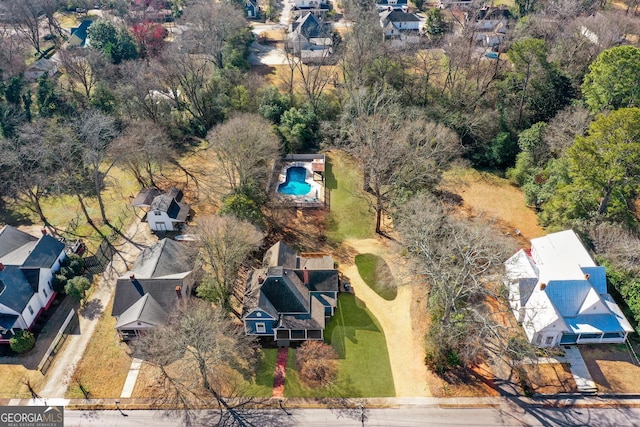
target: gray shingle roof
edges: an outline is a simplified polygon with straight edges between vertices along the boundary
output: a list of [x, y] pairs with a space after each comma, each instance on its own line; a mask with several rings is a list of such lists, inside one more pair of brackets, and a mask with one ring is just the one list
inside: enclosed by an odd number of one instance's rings
[[269, 248], [266, 252], [263, 258], [263, 267], [270, 267], [281, 266], [290, 269], [297, 268], [297, 254], [292, 249], [282, 242], [280, 241]]
[[19, 266], [15, 266], [7, 265], [0, 273], [0, 281], [5, 285], [5, 289], [0, 295], [0, 303], [19, 313], [23, 311], [34, 293], [32, 285], [27, 279]]
[[23, 268], [51, 268], [64, 249], [65, 245], [61, 242], [49, 235], [43, 235], [40, 239], [22, 265]]
[[[337, 292], [339, 290], [338, 271], [336, 270], [296, 270], [295, 273], [302, 282], [306, 284], [310, 291], [333, 291]], [[308, 281], [305, 283], [305, 273], [308, 277]]]
[[155, 278], [192, 271], [193, 267], [193, 262], [187, 259], [179, 242], [166, 238], [161, 240], [150, 248], [146, 248], [137, 258], [131, 271], [139, 278]]
[[0, 258], [4, 257], [20, 248], [28, 243], [32, 243], [38, 240], [38, 238], [17, 229], [11, 226], [7, 225], [0, 230]]
[[261, 287], [261, 291], [276, 310], [280, 313], [309, 313], [309, 301], [310, 297], [309, 292], [304, 286], [292, 270], [286, 270], [281, 267], [273, 267], [268, 270], [268, 275]]
[[144, 323], [156, 326], [166, 323], [168, 316], [167, 311], [148, 293], [147, 293], [119, 316], [116, 326], [117, 329], [135, 322], [144, 322]]
[[328, 33], [324, 25], [320, 23], [316, 17], [311, 13], [307, 13], [307, 14], [298, 18], [294, 23], [294, 27], [292, 33], [295, 34], [300, 35], [308, 39], [309, 38], [328, 37]]
[[155, 198], [163, 193], [161, 189], [155, 188], [149, 188], [147, 189], [141, 190], [131, 203], [132, 206], [139, 207], [150, 207], [152, 202]]
[[127, 277], [118, 279], [116, 285], [116, 290], [111, 316], [119, 316], [125, 312], [147, 293], [151, 295], [165, 311], [170, 312], [178, 298], [175, 288], [183, 285], [183, 279], [142, 279], [134, 278], [133, 280]]

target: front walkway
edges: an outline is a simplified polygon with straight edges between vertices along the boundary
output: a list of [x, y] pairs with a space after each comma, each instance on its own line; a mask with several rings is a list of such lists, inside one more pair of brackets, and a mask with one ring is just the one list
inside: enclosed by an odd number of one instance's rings
[[132, 396], [142, 364], [142, 360], [137, 358], [133, 358], [131, 366], [123, 387], [120, 397], [125, 398], [129, 398]]
[[286, 371], [286, 367], [288, 356], [288, 347], [280, 347], [278, 350], [274, 379], [274, 383], [272, 397], [276, 398], [280, 398], [284, 397], [284, 391]]
[[562, 345], [561, 347], [565, 354], [565, 356], [548, 357], [542, 357], [535, 360], [525, 360], [525, 363], [530, 363], [551, 364], [556, 363], [561, 364], [565, 363], [568, 364], [577, 387], [578, 392], [585, 393], [597, 393], [597, 387], [591, 376], [578, 347], [575, 345]]

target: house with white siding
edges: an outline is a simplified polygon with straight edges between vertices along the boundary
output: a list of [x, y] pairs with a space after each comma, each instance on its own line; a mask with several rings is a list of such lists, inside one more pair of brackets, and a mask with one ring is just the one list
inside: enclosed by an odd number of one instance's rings
[[568, 344], [623, 343], [634, 330], [607, 290], [606, 274], [605, 267], [597, 265], [577, 235], [573, 230], [566, 230], [531, 240], [531, 250], [520, 250], [505, 262], [506, 274], [505, 283], [509, 291], [509, 299], [512, 311], [524, 330], [529, 341], [539, 347], [552, 347], [557, 345]]

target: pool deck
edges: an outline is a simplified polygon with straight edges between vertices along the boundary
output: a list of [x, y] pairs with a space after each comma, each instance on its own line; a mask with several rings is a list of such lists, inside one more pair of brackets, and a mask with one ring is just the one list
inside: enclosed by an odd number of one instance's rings
[[[283, 166], [278, 176], [277, 182], [275, 186], [275, 193], [278, 200], [286, 204], [291, 204], [298, 208], [315, 208], [324, 206], [324, 183], [314, 180], [314, 171], [313, 162], [309, 161], [289, 161]], [[292, 167], [303, 167], [307, 170], [305, 182], [310, 185], [311, 189], [307, 194], [298, 196], [294, 195], [288, 195], [278, 192], [279, 186], [286, 181], [287, 170]]]

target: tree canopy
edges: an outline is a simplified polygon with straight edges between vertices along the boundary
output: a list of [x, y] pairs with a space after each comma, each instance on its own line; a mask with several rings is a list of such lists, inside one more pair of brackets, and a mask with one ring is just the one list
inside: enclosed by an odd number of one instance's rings
[[617, 46], [603, 51], [589, 67], [589, 71], [584, 80], [582, 90], [586, 103], [593, 112], [629, 107], [640, 107], [640, 86], [637, 79], [640, 74], [640, 48], [628, 46]]

